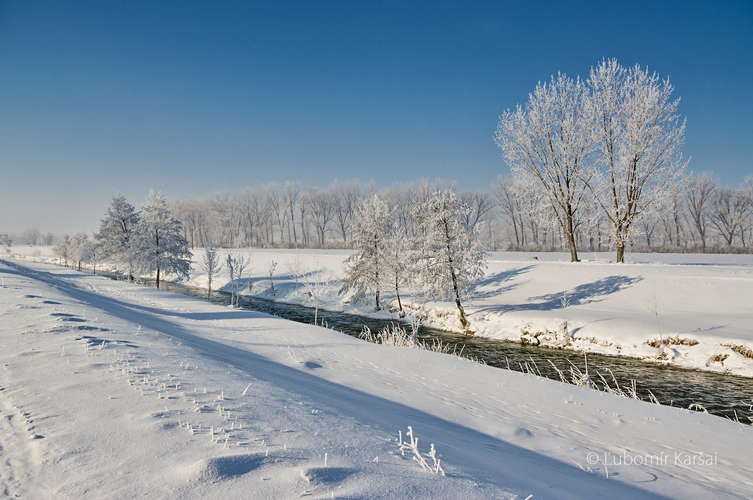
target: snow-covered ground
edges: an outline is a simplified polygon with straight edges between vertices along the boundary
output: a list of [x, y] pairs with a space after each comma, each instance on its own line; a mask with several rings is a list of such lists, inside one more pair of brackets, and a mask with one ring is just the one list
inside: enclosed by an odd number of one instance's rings
[[[7, 497], [40, 498], [448, 498], [748, 498], [753, 490], [753, 427], [701, 413], [647, 403], [478, 364], [457, 357], [414, 349], [369, 344], [327, 329], [294, 323], [257, 313], [226, 308], [176, 294], [23, 260], [0, 260], [0, 492]], [[431, 473], [398, 449], [398, 431], [406, 441], [407, 426], [412, 426], [424, 457], [433, 442], [446, 476]], [[511, 276], [512, 283], [546, 275], [546, 261]], [[632, 276], [632, 266], [610, 267], [609, 275]], [[593, 281], [593, 275], [572, 274], [579, 279], [567, 289]], [[334, 264], [342, 255], [317, 256], [324, 265]], [[503, 281], [484, 285], [495, 290], [508, 285]], [[588, 270], [607, 266], [599, 263], [581, 266]], [[481, 298], [473, 315], [483, 315]], [[590, 304], [582, 297], [573, 309]], [[494, 266], [520, 268], [521, 263]]]
[[[465, 305], [472, 331], [481, 336], [552, 347], [634, 357], [660, 363], [753, 377], [753, 255], [661, 254], [627, 254], [625, 264], [613, 264], [613, 253], [581, 253], [582, 263], [569, 263], [569, 254], [496, 252], [490, 255], [486, 277], [477, 289], [473, 303]], [[321, 269], [323, 278], [342, 275], [342, 261], [353, 252], [332, 250], [238, 250], [251, 256], [252, 268], [244, 282], [251, 281], [242, 293], [280, 301], [314, 306], [303, 285], [296, 286], [289, 269], [297, 259], [302, 269], [310, 271]], [[396, 296], [388, 290], [382, 292], [383, 302], [393, 309], [375, 313], [373, 302], [353, 304], [350, 296], [337, 295], [341, 285], [337, 281], [321, 299], [320, 308], [372, 316], [398, 318]], [[427, 324], [438, 328], [461, 331], [454, 304], [449, 302], [426, 302]], [[187, 284], [200, 287], [207, 287], [206, 274], [195, 264]], [[274, 277], [275, 295], [271, 294], [270, 282], [264, 267], [273, 260], [279, 263]], [[421, 298], [405, 289], [401, 303], [421, 305]], [[214, 288], [228, 289], [229, 276], [224, 272], [214, 279]], [[29, 256], [40, 248], [14, 247], [12, 252]], [[49, 249], [41, 247], [41, 257], [50, 256]], [[197, 248], [193, 260], [199, 261], [202, 250]]]

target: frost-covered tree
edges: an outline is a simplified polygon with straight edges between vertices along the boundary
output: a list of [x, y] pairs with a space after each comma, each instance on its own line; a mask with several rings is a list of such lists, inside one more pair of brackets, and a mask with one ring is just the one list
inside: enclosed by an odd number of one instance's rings
[[728, 246], [732, 246], [736, 234], [739, 234], [744, 246], [744, 234], [745, 222], [753, 210], [753, 204], [745, 188], [741, 186], [737, 189], [732, 189], [728, 187], [716, 190], [711, 203], [711, 223]]
[[263, 193], [269, 211], [270, 227], [270, 233], [272, 240], [272, 245], [274, 245], [274, 227], [277, 226], [279, 230], [280, 240], [280, 246], [285, 247], [285, 228], [287, 227], [288, 219], [286, 211], [287, 207], [284, 197], [284, 192], [281, 192], [280, 186], [275, 183], [264, 186]]
[[229, 275], [230, 279], [231, 302], [230, 307], [237, 306], [239, 303], [239, 293], [242, 281], [243, 273], [249, 266], [251, 261], [249, 256], [238, 253], [227, 252], [226, 256], [225, 265]]
[[515, 239], [515, 244], [518, 246], [525, 244], [525, 234], [522, 211], [520, 205], [516, 196], [513, 184], [511, 180], [500, 175], [492, 185], [492, 191], [497, 200], [498, 213], [501, 218], [512, 226]]
[[52, 250], [53, 254], [59, 257], [63, 261], [65, 266], [68, 267], [68, 260], [70, 257], [71, 237], [67, 234], [63, 234], [57, 241]]
[[167, 276], [173, 274], [181, 276], [187, 276], [191, 268], [191, 259], [192, 255], [188, 248], [188, 241], [182, 236], [182, 224], [171, 215], [164, 197], [161, 192], [156, 194], [151, 190], [146, 202], [141, 206], [141, 216], [136, 227], [135, 236], [131, 244], [136, 268], [142, 273], [156, 273], [157, 288], [159, 288], [161, 275]]
[[135, 256], [133, 252], [132, 245], [139, 219], [139, 215], [133, 206], [126, 199], [124, 195], [118, 193], [113, 199], [111, 205], [108, 209], [105, 218], [101, 220], [100, 228], [95, 237], [98, 242], [102, 259], [113, 260], [125, 267], [129, 279], [133, 281], [133, 273], [135, 265]]
[[[681, 179], [669, 187], [663, 200], [659, 206], [660, 217], [664, 226], [665, 240], [672, 244], [679, 247], [684, 234], [683, 222], [685, 206], [685, 194], [687, 191], [687, 179]], [[651, 221], [655, 219], [654, 217], [649, 217], [645, 219]]]
[[41, 244], [41, 232], [37, 227], [31, 228], [24, 231], [21, 236], [24, 241], [25, 241], [27, 245], [34, 246]]
[[303, 275], [304, 269], [303, 262], [300, 255], [296, 255], [292, 260], [287, 260], [285, 264], [287, 270], [290, 275], [294, 280], [296, 288], [296, 294], [300, 293], [299, 292], [299, 282]]
[[593, 146], [588, 108], [589, 101], [585, 84], [578, 79], [574, 81], [561, 73], [550, 82], [538, 85], [524, 107], [518, 106], [515, 111], [508, 110], [501, 115], [494, 141], [502, 150], [516, 180], [535, 184], [540, 192], [544, 193], [558, 226], [566, 238], [573, 262], [578, 261], [575, 233], [578, 224], [577, 213], [584, 196], [587, 178], [586, 159]]
[[301, 183], [288, 181], [284, 186], [284, 197], [287, 216], [290, 218], [288, 226], [288, 241], [293, 243], [296, 248], [298, 245], [298, 236], [296, 231], [295, 218], [296, 207], [299, 202], [301, 190]]
[[466, 191], [460, 193], [459, 197], [463, 204], [470, 209], [466, 217], [466, 222], [471, 228], [475, 229], [477, 225], [481, 225], [487, 218], [494, 207], [493, 201], [487, 192], [481, 191]]
[[343, 262], [344, 275], [341, 294], [353, 288], [358, 296], [372, 291], [375, 295], [375, 310], [380, 310], [380, 292], [386, 277], [387, 262], [386, 261], [385, 242], [390, 231], [390, 212], [386, 203], [377, 194], [363, 200], [355, 212], [351, 229], [351, 244], [357, 251]]
[[325, 245], [326, 235], [328, 230], [328, 226], [332, 221], [334, 214], [334, 210], [332, 201], [326, 192], [322, 191], [316, 191], [309, 194], [309, 199], [310, 211], [312, 218], [312, 222], [316, 230], [318, 238], [318, 243], [322, 249]]
[[747, 174], [743, 188], [749, 204], [749, 208], [746, 219], [744, 219], [741, 231], [741, 238], [743, 247], [746, 247], [746, 232], [748, 236], [748, 244], [753, 246], [753, 174]]
[[656, 73], [650, 74], [638, 66], [624, 68], [613, 59], [592, 68], [588, 82], [590, 91], [590, 108], [593, 120], [593, 137], [597, 145], [595, 175], [585, 179], [592, 194], [612, 227], [611, 240], [617, 250], [616, 262], [624, 262], [624, 253], [635, 221], [642, 217], [653, 217], [651, 210], [657, 208], [670, 187], [683, 175], [685, 166], [680, 150], [684, 142], [685, 123], [680, 121], [676, 111], [680, 100], [670, 100], [673, 89], [668, 80], [661, 81]]
[[396, 223], [393, 218], [391, 228], [386, 238], [384, 246], [384, 252], [386, 260], [385, 273], [387, 276], [386, 285], [394, 289], [398, 303], [398, 308], [402, 316], [403, 310], [401, 298], [401, 290], [410, 285], [412, 281], [412, 272], [413, 254], [406, 228]]
[[0, 234], [0, 244], [4, 249], [5, 253], [9, 256], [11, 252], [12, 240], [13, 239], [9, 236], [4, 234]]
[[86, 262], [90, 263], [93, 267], [93, 273], [96, 274], [96, 266], [102, 262], [102, 251], [100, 242], [95, 238], [87, 242], [86, 257], [85, 263]]
[[330, 290], [337, 278], [331, 272], [325, 279], [324, 272], [324, 268], [320, 266], [317, 261], [314, 266], [314, 270], [310, 270], [305, 266], [303, 276], [304, 284], [310, 297], [315, 300], [315, 319], [314, 324], [318, 324], [318, 310], [321, 298], [325, 294]]
[[360, 183], [357, 179], [346, 183], [341, 183], [335, 182], [328, 191], [330, 196], [337, 228], [337, 232], [342, 236], [343, 242], [347, 242], [354, 216], [361, 199], [361, 188]]
[[426, 287], [428, 295], [439, 300], [450, 298], [455, 301], [463, 328], [470, 326], [460, 301], [469, 298], [477, 282], [483, 277], [486, 266], [486, 253], [477, 235], [465, 220], [470, 209], [460, 201], [452, 190], [447, 189], [443, 191], [437, 191], [415, 209], [416, 218], [420, 226], [419, 249], [417, 253], [417, 266], [418, 280]]
[[273, 280], [273, 276], [278, 266], [278, 262], [272, 260], [267, 264], [265, 265], [265, 269], [269, 275], [270, 283], [270, 290], [272, 295], [275, 296], [275, 290]]
[[90, 242], [87, 233], [82, 231], [77, 233], [71, 238], [69, 248], [69, 257], [74, 263], [80, 272], [82, 262], [88, 262], [90, 258], [90, 247], [89, 249]]
[[199, 262], [199, 266], [207, 273], [208, 287], [207, 296], [207, 300], [211, 299], [212, 284], [214, 277], [220, 272], [222, 265], [217, 247], [211, 242], [206, 242], [204, 245], [204, 251]]
[[710, 211], [713, 198], [718, 188], [718, 183], [708, 171], [698, 175], [691, 174], [688, 181], [685, 195], [689, 215], [693, 223], [693, 226], [701, 240], [701, 248], [702, 252], [706, 252], [707, 236], [710, 220]]

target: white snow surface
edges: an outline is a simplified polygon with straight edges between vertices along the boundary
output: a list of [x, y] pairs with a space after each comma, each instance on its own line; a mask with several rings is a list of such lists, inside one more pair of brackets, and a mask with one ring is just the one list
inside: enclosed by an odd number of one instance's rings
[[[0, 496], [30, 498], [424, 498], [748, 498], [753, 490], [753, 427], [706, 414], [647, 403], [479, 364], [461, 358], [415, 349], [369, 344], [325, 328], [294, 323], [262, 314], [227, 308], [172, 293], [23, 260], [0, 259]], [[594, 263], [573, 270], [568, 289], [593, 282], [597, 271], [608, 267], [607, 276], [645, 275], [644, 280], [657, 283], [646, 270], [655, 268], [674, 283], [696, 280], [717, 288], [720, 274], [735, 284], [749, 266], [715, 264], [713, 274], [703, 274], [705, 267], [680, 268], [670, 265], [616, 266]], [[398, 430], [404, 439], [411, 425], [424, 456], [434, 443], [445, 476], [425, 471], [397, 446]], [[516, 269], [509, 284], [501, 278], [484, 286], [495, 290], [547, 275], [547, 263], [494, 262], [489, 267]], [[585, 294], [579, 306], [589, 306], [588, 297], [609, 301], [609, 295]], [[490, 314], [479, 299], [474, 315]], [[329, 253], [319, 261], [343, 259], [341, 253]], [[723, 324], [744, 320], [748, 308]], [[742, 327], [724, 327], [731, 336]]]
[[[583, 254], [581, 263], [569, 263], [569, 254], [557, 253], [534, 254], [498, 252], [490, 255], [485, 279], [479, 284], [472, 302], [463, 305], [476, 335], [497, 339], [611, 355], [622, 355], [675, 366], [753, 377], [753, 255], [657, 254], [629, 254], [627, 264], [616, 264], [608, 260], [612, 254]], [[313, 305], [302, 286], [297, 290], [285, 264], [298, 257], [309, 270], [324, 268], [324, 275], [337, 276], [342, 273], [342, 262], [351, 251], [310, 251], [250, 250], [252, 262], [251, 285], [241, 293], [284, 302]], [[360, 304], [350, 303], [351, 296], [337, 295], [340, 287], [338, 281], [321, 300], [320, 309], [399, 319], [394, 291], [382, 290], [382, 303], [389, 306], [375, 313], [373, 300]], [[415, 292], [404, 290], [401, 299], [404, 307], [410, 304], [422, 305], [428, 314], [425, 324], [446, 330], [463, 331], [453, 302], [424, 302]], [[264, 263], [273, 259], [280, 263], [275, 281], [275, 295], [271, 296], [269, 279], [264, 274]], [[191, 275], [188, 285], [206, 287], [206, 277], [197, 267]], [[227, 284], [227, 277], [220, 276], [215, 286]]]
[[[477, 288], [473, 300], [464, 304], [471, 330], [478, 336], [550, 347], [632, 357], [662, 364], [753, 377], [753, 255], [667, 254], [627, 254], [625, 264], [614, 264], [612, 253], [581, 253], [582, 263], [569, 263], [569, 253], [494, 252], [490, 254], [486, 276]], [[307, 271], [322, 269], [322, 276], [336, 278], [333, 285], [320, 301], [320, 309], [400, 320], [395, 292], [389, 289], [381, 291], [383, 310], [374, 312], [373, 294], [364, 303], [353, 304], [351, 295], [339, 295], [342, 263], [353, 252], [345, 250], [247, 250], [232, 250], [248, 254], [251, 260], [251, 270], [243, 280], [242, 294], [313, 307], [313, 300], [301, 284], [297, 287], [287, 264], [297, 259]], [[414, 289], [402, 290], [401, 300], [404, 308], [423, 308], [426, 325], [457, 332], [463, 332], [454, 302], [425, 301]], [[190, 286], [207, 288], [207, 275], [195, 264], [188, 280], [179, 280]], [[47, 247], [12, 247], [15, 254], [28, 256], [41, 248], [41, 258], [52, 256]], [[213, 289], [229, 290], [229, 277], [224, 270], [213, 281]], [[272, 259], [279, 263], [274, 279], [274, 296], [265, 267]], [[194, 249], [194, 261], [198, 263], [202, 249]], [[326, 312], [318, 315], [326, 321]]]
[[[582, 262], [572, 264], [567, 253], [494, 252], [490, 254], [486, 276], [477, 288], [473, 300], [464, 304], [471, 331], [482, 337], [603, 354], [627, 356], [661, 364], [753, 377], [753, 255], [667, 254], [626, 254], [626, 264], [614, 264], [612, 253], [581, 253]], [[400, 320], [397, 300], [393, 290], [382, 290], [383, 311], [374, 312], [373, 295], [364, 303], [353, 304], [350, 295], [339, 295], [342, 263], [353, 252], [345, 250], [247, 250], [232, 250], [248, 254], [251, 260], [251, 270], [245, 278], [242, 294], [313, 307], [313, 300], [302, 285], [297, 286], [286, 265], [298, 259], [307, 271], [322, 269], [322, 276], [336, 278], [333, 285], [320, 301], [320, 309]], [[414, 289], [401, 291], [403, 308], [423, 308], [426, 325], [452, 331], [463, 331], [453, 302], [424, 301]], [[186, 285], [207, 288], [207, 275], [195, 264]], [[41, 258], [52, 256], [47, 247], [13, 247], [14, 254], [30, 256], [41, 248]], [[279, 263], [274, 279], [274, 296], [264, 267], [271, 259]], [[229, 278], [224, 271], [212, 281], [214, 289], [229, 290]], [[202, 249], [195, 249], [193, 261], [198, 262]]]

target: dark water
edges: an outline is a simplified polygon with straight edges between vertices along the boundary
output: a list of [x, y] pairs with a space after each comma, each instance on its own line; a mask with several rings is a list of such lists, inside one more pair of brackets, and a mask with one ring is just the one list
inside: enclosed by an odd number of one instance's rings
[[[693, 404], [703, 405], [709, 413], [750, 424], [753, 420], [753, 379], [660, 365], [628, 358], [588, 354], [588, 375], [598, 387], [603, 389], [602, 375], [612, 389], [617, 385], [624, 389], [632, 388], [634, 382], [639, 398], [649, 400], [649, 390], [662, 404], [685, 408]], [[538, 374], [558, 381], [561, 377], [552, 364], [565, 374], [566, 379], [570, 382], [573, 365], [583, 372], [585, 368], [584, 355], [569, 351], [531, 346], [452, 333], [421, 326], [418, 338], [431, 343], [434, 338], [457, 349], [464, 356], [475, 358], [495, 367]], [[240, 296], [240, 306], [246, 309], [266, 313], [297, 322], [312, 324], [314, 320], [314, 309], [297, 305], [280, 303], [258, 298]], [[324, 322], [327, 327], [357, 337], [366, 325], [374, 333], [390, 325], [393, 321], [320, 310], [318, 314], [320, 323]], [[206, 300], [207, 291], [179, 284], [162, 282], [161, 289]], [[230, 293], [212, 291], [211, 302], [223, 305], [229, 305]], [[154, 280], [140, 280], [143, 285], [154, 286]], [[122, 279], [122, 276], [104, 273], [113, 279]]]

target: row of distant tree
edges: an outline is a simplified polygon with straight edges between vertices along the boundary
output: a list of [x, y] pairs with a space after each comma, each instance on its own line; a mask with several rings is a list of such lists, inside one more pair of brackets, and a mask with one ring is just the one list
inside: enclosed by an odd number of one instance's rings
[[[201, 247], [203, 241], [215, 241], [219, 247], [347, 248], [352, 238], [355, 209], [363, 199], [378, 194], [393, 212], [410, 238], [417, 238], [419, 226], [412, 211], [437, 190], [453, 189], [453, 184], [441, 181], [408, 182], [382, 189], [354, 180], [342, 183], [334, 183], [325, 189], [305, 188], [298, 183], [271, 184], [257, 190], [248, 189], [236, 194], [225, 192], [202, 198], [182, 198], [171, 200], [170, 205], [176, 217], [183, 223], [184, 235], [192, 247]], [[627, 250], [678, 252], [748, 252], [753, 248], [753, 175], [737, 188], [720, 185], [710, 173], [682, 173], [653, 203], [653, 207], [637, 216], [627, 230]], [[568, 240], [553, 211], [547, 194], [519, 177], [500, 177], [492, 185], [490, 191], [456, 191], [457, 196], [470, 210], [466, 220], [479, 234], [489, 250], [523, 250], [550, 251], [568, 248]], [[586, 189], [573, 216], [573, 237], [577, 251], [597, 251], [616, 250], [614, 227], [601, 207]]]
[[[350, 247], [353, 236], [353, 220], [359, 203], [376, 194], [385, 202], [409, 238], [416, 238], [420, 229], [413, 210], [438, 190], [454, 188], [452, 184], [440, 181], [409, 182], [383, 189], [353, 180], [318, 190], [308, 189], [295, 182], [268, 185], [258, 190], [245, 190], [235, 195], [225, 192], [202, 198], [177, 198], [167, 202], [172, 215], [181, 222], [182, 234], [190, 248], [202, 247], [204, 241], [212, 241], [222, 248], [258, 247], [307, 248]], [[656, 208], [642, 215], [630, 228], [629, 249], [644, 251], [689, 252], [750, 252], [753, 248], [753, 175], [738, 187], [722, 186], [709, 172], [679, 176], [656, 203]], [[545, 251], [566, 249], [567, 240], [548, 207], [547, 196], [524, 182], [500, 176], [492, 185], [490, 191], [456, 191], [457, 196], [470, 210], [465, 219], [477, 232], [488, 250], [526, 250]], [[574, 240], [579, 251], [615, 250], [609, 222], [595, 201], [586, 192], [574, 219]], [[60, 238], [31, 229], [17, 235], [0, 235], [0, 245], [24, 244], [49, 246]], [[87, 235], [80, 233], [67, 238], [83, 241]]]
[[[736, 188], [721, 186], [710, 173], [692, 174], [678, 178], [651, 210], [636, 219], [629, 229], [628, 248], [637, 251], [661, 252], [746, 253], [753, 251], [753, 176], [748, 176], [744, 183]], [[514, 179], [499, 178], [492, 187], [497, 203], [497, 215], [504, 221], [507, 238], [504, 243], [508, 249], [549, 249], [563, 247], [566, 243], [543, 194], [531, 191], [526, 183], [517, 183]], [[611, 221], [607, 219], [594, 199], [586, 194], [574, 219], [574, 240], [579, 251], [615, 250]]]
[[56, 240], [56, 235], [50, 232], [46, 233], [42, 233], [39, 228], [34, 227], [17, 234], [13, 235], [0, 234], [0, 244], [4, 245], [21, 244], [36, 246], [51, 246]]
[[386, 204], [410, 237], [415, 237], [420, 229], [413, 211], [415, 207], [422, 204], [436, 192], [448, 188], [456, 192], [458, 198], [472, 209], [465, 219], [474, 228], [491, 219], [494, 203], [489, 192], [480, 191], [457, 192], [453, 184], [440, 180], [401, 183], [381, 190], [373, 182], [362, 184], [358, 179], [344, 182], [336, 182], [324, 189], [304, 187], [298, 182], [265, 185], [260, 189], [246, 189], [236, 194], [227, 192], [217, 193], [205, 198], [179, 198], [171, 200], [170, 204], [173, 214], [182, 222], [185, 236], [192, 248], [202, 246], [204, 241], [214, 241], [218, 247], [231, 248], [257, 247], [262, 248], [323, 248], [332, 247], [349, 248], [352, 237], [354, 217], [359, 204], [377, 194]]
[[[181, 233], [191, 248], [202, 247], [206, 240], [225, 248], [258, 247], [308, 248], [350, 247], [353, 236], [353, 222], [358, 205], [375, 194], [379, 195], [409, 239], [416, 239], [421, 229], [413, 211], [438, 190], [453, 189], [453, 184], [440, 181], [409, 182], [378, 190], [373, 183], [363, 185], [356, 179], [319, 190], [307, 189], [294, 182], [267, 185], [258, 190], [245, 190], [238, 194], [220, 193], [204, 198], [180, 198], [167, 201], [171, 216], [181, 222]], [[629, 249], [644, 251], [687, 252], [750, 252], [753, 248], [753, 175], [737, 188], [720, 185], [710, 172], [679, 176], [650, 211], [642, 214], [630, 228]], [[549, 208], [546, 194], [530, 187], [530, 183], [500, 176], [492, 185], [490, 191], [456, 191], [457, 198], [469, 209], [464, 219], [476, 231], [488, 250], [560, 250], [567, 247], [567, 239]], [[585, 192], [574, 218], [574, 240], [579, 251], [615, 250], [610, 223], [594, 199]], [[17, 235], [0, 235], [0, 244], [9, 247], [13, 244], [50, 245], [60, 239], [70, 242], [73, 249], [69, 261], [78, 262], [75, 256], [85, 249], [80, 243], [89, 239], [86, 233], [58, 236], [31, 229]]]

